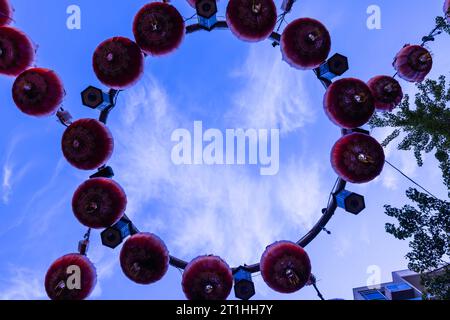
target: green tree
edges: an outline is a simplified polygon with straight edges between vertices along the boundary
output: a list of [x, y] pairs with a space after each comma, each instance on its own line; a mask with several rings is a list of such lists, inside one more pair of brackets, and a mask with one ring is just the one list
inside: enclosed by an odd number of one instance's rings
[[444, 32], [450, 35], [450, 25], [444, 17], [436, 17], [436, 30], [439, 32]]
[[402, 134], [404, 136], [402, 140], [398, 145], [398, 150], [413, 150], [416, 159], [419, 166], [423, 166], [423, 154], [434, 152], [435, 157], [439, 162], [439, 166], [442, 172], [444, 183], [450, 191], [450, 110], [447, 105], [450, 100], [450, 87], [446, 89], [446, 80], [444, 76], [440, 76], [438, 81], [429, 79], [417, 85], [419, 91], [416, 95], [415, 100], [415, 109], [411, 108], [408, 94], [401, 104], [397, 113], [387, 113], [376, 114], [369, 123], [372, 128], [387, 127], [394, 128], [393, 132], [382, 142], [382, 146], [386, 146]]
[[[407, 193], [408, 198], [417, 206], [406, 205], [400, 209], [394, 208], [390, 206], [385, 206], [386, 214], [398, 220], [398, 227], [390, 223], [386, 223], [386, 231], [398, 239], [403, 240], [411, 239], [409, 245], [412, 250], [405, 256], [409, 261], [408, 268], [422, 275], [422, 281], [428, 294], [438, 299], [450, 299], [450, 270], [449, 266], [450, 246], [450, 203], [426, 195], [414, 189], [409, 189]], [[429, 273], [440, 269], [440, 274], [431, 274]]]
[[[386, 215], [398, 220], [398, 224], [386, 223], [386, 231], [400, 240], [409, 240], [411, 250], [406, 257], [409, 262], [408, 267], [412, 270], [421, 274], [426, 293], [438, 299], [450, 299], [450, 269], [449, 265], [450, 247], [450, 202], [437, 199], [420, 192], [415, 189], [409, 189], [406, 194], [413, 204], [404, 206], [400, 209], [385, 205]], [[375, 115], [370, 122], [371, 128], [388, 127], [393, 128], [393, 132], [381, 143], [386, 146], [398, 138], [401, 140], [397, 147], [401, 150], [412, 150], [419, 166], [423, 166], [423, 154], [428, 153], [433, 153], [439, 163], [445, 185], [450, 193], [450, 110], [448, 106], [450, 99], [450, 88], [447, 88], [445, 76], [441, 76], [438, 80], [428, 80], [417, 85], [418, 91], [415, 97], [414, 108], [410, 107], [410, 98], [406, 96], [396, 113], [384, 113]]]

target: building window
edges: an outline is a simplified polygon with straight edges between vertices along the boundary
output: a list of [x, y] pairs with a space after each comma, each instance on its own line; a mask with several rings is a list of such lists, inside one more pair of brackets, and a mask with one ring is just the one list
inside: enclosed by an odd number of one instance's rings
[[401, 283], [396, 283], [398, 284], [387, 285], [386, 288], [387, 289], [393, 292], [400, 291], [411, 290], [411, 287], [409, 285]]
[[395, 284], [390, 284], [385, 287], [385, 293], [386, 297], [390, 300], [406, 300], [411, 299], [415, 297], [415, 292], [413, 288], [407, 284], [405, 283], [393, 283]]
[[366, 291], [361, 291], [360, 293], [365, 300], [386, 300], [386, 297], [378, 290], [364, 290]]

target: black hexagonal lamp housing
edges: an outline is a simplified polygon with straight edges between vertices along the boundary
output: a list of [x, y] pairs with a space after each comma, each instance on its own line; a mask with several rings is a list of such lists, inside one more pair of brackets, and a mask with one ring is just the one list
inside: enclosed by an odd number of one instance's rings
[[344, 74], [349, 68], [348, 58], [342, 55], [337, 53], [330, 58], [323, 64], [318, 68], [315, 71], [319, 79], [324, 79], [330, 81], [336, 77]]
[[114, 249], [122, 243], [125, 238], [136, 233], [137, 231], [129, 218], [125, 214], [117, 223], [101, 232], [101, 240], [103, 245], [112, 249]]
[[357, 215], [365, 209], [365, 201], [363, 196], [356, 193], [345, 190], [342, 191], [336, 195], [336, 200], [338, 207], [345, 209], [346, 211], [355, 215]]
[[90, 176], [91, 179], [96, 178], [110, 178], [110, 179], [114, 177], [114, 173], [113, 169], [109, 166], [103, 166], [105, 167], [99, 168], [97, 172]]
[[251, 273], [244, 268], [246, 267], [240, 267], [235, 270], [233, 274], [234, 278], [234, 290], [236, 298], [243, 300], [248, 300], [255, 295], [255, 288], [254, 284], [252, 280]]
[[88, 107], [92, 109], [104, 110], [105, 109], [111, 105], [111, 101], [110, 96], [109, 94], [104, 92], [100, 89], [93, 86], [90, 86], [83, 90], [81, 94], [82, 102], [83, 105]]
[[198, 0], [196, 3], [196, 8], [198, 19], [198, 23], [204, 28], [210, 31], [217, 22], [217, 12], [218, 12], [216, 0]]
[[370, 132], [367, 130], [360, 128], [346, 129], [348, 128], [343, 128], [341, 129], [342, 135], [348, 135], [354, 133], [361, 133], [366, 135], [370, 135]]

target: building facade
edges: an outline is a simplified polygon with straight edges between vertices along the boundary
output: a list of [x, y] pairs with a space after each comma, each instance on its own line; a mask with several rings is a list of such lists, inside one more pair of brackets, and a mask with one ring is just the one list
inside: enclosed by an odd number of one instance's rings
[[423, 300], [423, 287], [421, 283], [420, 275], [410, 270], [403, 270], [392, 272], [392, 282], [384, 283], [374, 286], [368, 287], [368, 286], [356, 288], [353, 289], [354, 300]]

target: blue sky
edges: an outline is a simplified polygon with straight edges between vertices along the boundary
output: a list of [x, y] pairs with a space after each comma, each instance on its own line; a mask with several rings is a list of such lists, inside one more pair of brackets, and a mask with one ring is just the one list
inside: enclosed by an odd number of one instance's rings
[[[171, 253], [188, 260], [202, 254], [218, 254], [234, 266], [258, 261], [266, 245], [278, 240], [298, 240], [318, 218], [336, 177], [329, 164], [329, 151], [339, 136], [339, 129], [328, 121], [322, 107], [324, 90], [312, 73], [291, 69], [281, 58], [279, 47], [274, 49], [268, 41], [255, 44], [242, 43], [227, 30], [210, 33], [202, 32], [187, 36], [179, 50], [167, 57], [146, 59], [146, 74], [136, 86], [122, 94], [108, 124], [115, 138], [116, 148], [110, 163], [116, 173], [115, 179], [126, 189], [129, 203], [127, 213], [140, 229], [158, 234], [167, 244]], [[42, 281], [48, 266], [59, 256], [74, 251], [85, 230], [74, 218], [70, 205], [73, 192], [90, 174], [75, 170], [61, 157], [60, 140], [64, 129], [54, 118], [34, 119], [21, 114], [12, 102], [10, 90], [14, 79], [0, 77], [0, 179], [0, 299], [46, 299]], [[97, 113], [81, 106], [79, 93], [89, 84], [100, 86], [91, 69], [92, 50], [104, 39], [118, 35], [132, 38], [131, 25], [134, 15], [146, 1], [136, 0], [130, 1], [84, 0], [37, 1], [13, 0], [15, 25], [27, 33], [38, 47], [36, 65], [53, 69], [62, 77], [67, 93], [63, 106], [76, 118], [97, 117]], [[407, 243], [396, 240], [384, 232], [384, 225], [389, 219], [383, 213], [383, 204], [402, 205], [405, 200], [404, 191], [411, 185], [387, 166], [379, 178], [367, 185], [348, 187], [366, 196], [367, 209], [356, 217], [339, 209], [328, 226], [332, 235], [322, 234], [307, 248], [319, 286], [326, 298], [352, 298], [352, 288], [366, 284], [368, 266], [377, 265], [381, 271], [381, 281], [390, 281], [390, 272], [406, 268]], [[442, 15], [442, 0], [355, 1], [299, 0], [287, 20], [303, 17], [319, 18], [328, 28], [332, 37], [332, 54], [338, 52], [349, 57], [350, 69], [346, 75], [366, 80], [378, 74], [393, 74], [392, 59], [405, 43], [417, 43], [433, 26], [435, 16]], [[191, 129], [195, 120], [201, 120], [206, 128], [280, 128], [280, 170], [277, 176], [260, 177], [253, 166], [174, 166], [170, 160], [171, 132], [177, 128]], [[123, 275], [118, 262], [118, 252], [101, 246], [98, 232], [94, 232], [89, 256], [96, 265], [100, 279], [91, 299], [183, 299], [180, 271], [171, 268], [163, 280], [151, 286], [137, 286]], [[438, 196], [447, 197], [433, 156], [426, 156], [425, 167], [417, 168], [412, 153], [398, 151], [392, 146], [386, 149], [387, 158]], [[430, 78], [449, 73], [450, 62], [448, 37], [444, 35], [430, 45], [435, 61]], [[292, 296], [273, 293], [256, 274], [257, 299], [316, 299], [313, 288], [305, 288]], [[381, 7], [382, 30], [368, 30], [366, 8], [373, 3]], [[66, 8], [74, 4], [81, 7], [82, 30], [68, 30]], [[174, 4], [186, 18], [194, 13], [184, 0], [174, 0]], [[386, 130], [375, 130], [374, 136], [381, 140], [390, 132]], [[404, 92], [414, 94], [414, 86], [402, 81]], [[224, 15], [226, 1], [221, 1], [219, 17]]]

